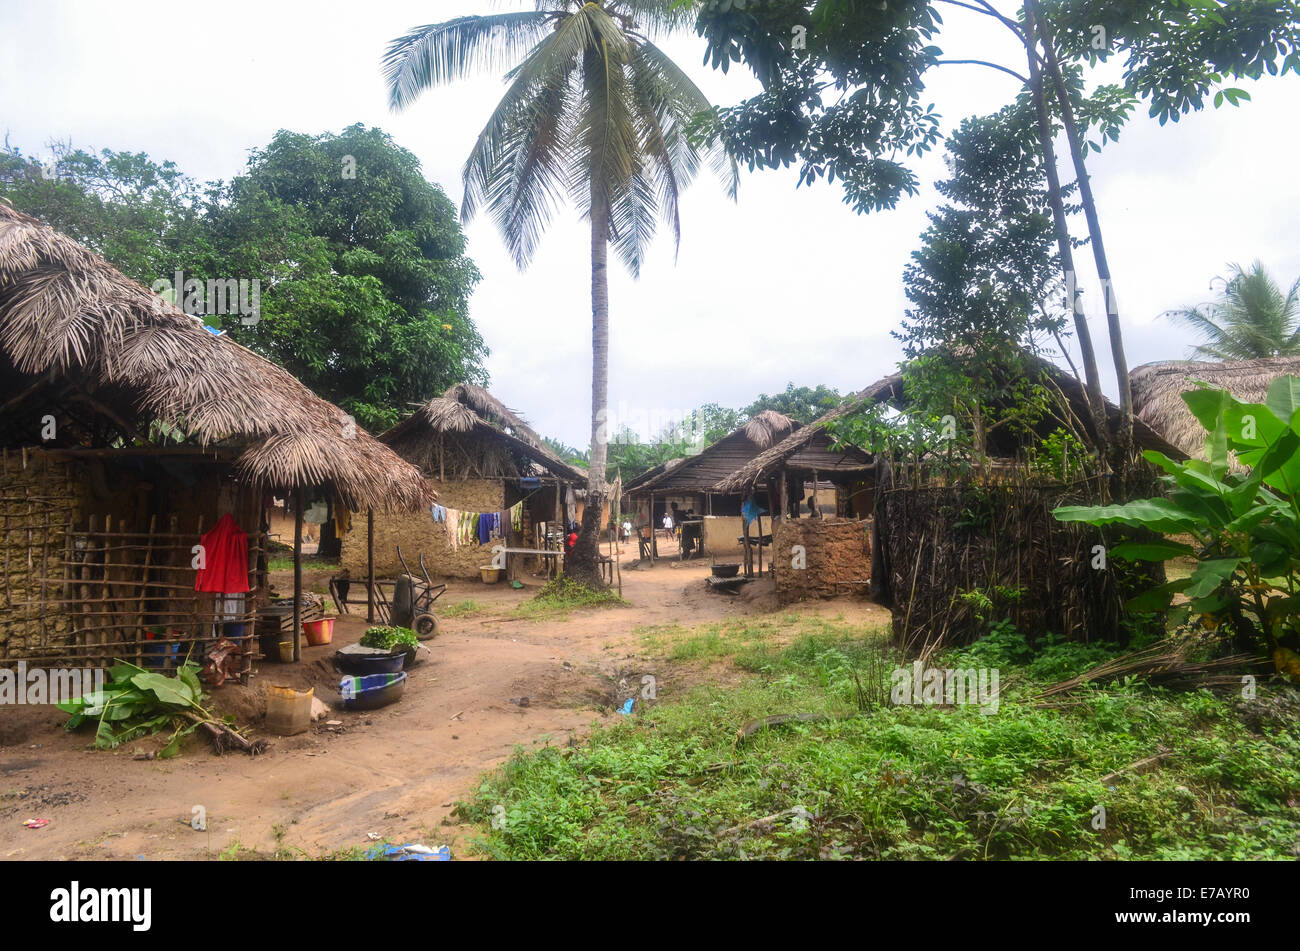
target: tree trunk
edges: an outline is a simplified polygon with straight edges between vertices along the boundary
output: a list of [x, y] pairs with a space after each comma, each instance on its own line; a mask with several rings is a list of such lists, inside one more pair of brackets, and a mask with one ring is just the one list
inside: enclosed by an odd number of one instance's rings
[[1054, 47], [1048, 23], [1038, 10], [1036, 0], [1027, 0], [1026, 5], [1036, 16], [1049, 70], [1059, 102], [1080, 193], [1080, 198], [1087, 223], [1095, 264], [1101, 283], [1103, 300], [1106, 310], [1113, 362], [1116, 371], [1121, 417], [1116, 435], [1115, 455], [1118, 466], [1125, 466], [1132, 446], [1132, 396], [1118, 307], [1089, 176], [1086, 169], [1083, 149], [1071, 101]]
[[1026, 20], [1025, 43], [1028, 60], [1031, 92], [1037, 115], [1040, 144], [1042, 150], [1058, 250], [1066, 286], [1067, 304], [1073, 318], [1085, 373], [1085, 385], [1092, 424], [1097, 434], [1098, 448], [1104, 455], [1109, 445], [1109, 434], [1095, 353], [1085, 315], [1080, 310], [1076, 288], [1077, 277], [1052, 138], [1052, 128], [1044, 93], [1041, 73], [1038, 64], [1034, 9], [1031, 0], [1027, 0], [1025, 8]]
[[598, 181], [594, 180], [591, 187], [592, 351], [592, 421], [587, 498], [579, 537], [574, 550], [566, 560], [566, 572], [575, 580], [593, 587], [604, 587], [604, 581], [599, 570], [599, 537], [602, 513], [606, 492], [605, 473], [607, 452], [608, 368], [609, 339], [607, 253], [609, 226], [609, 209], [607, 197]]

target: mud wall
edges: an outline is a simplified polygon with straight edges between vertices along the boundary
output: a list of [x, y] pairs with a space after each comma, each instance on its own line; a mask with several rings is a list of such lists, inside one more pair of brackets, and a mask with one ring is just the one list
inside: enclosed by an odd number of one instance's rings
[[[743, 547], [736, 541], [743, 533], [743, 523], [740, 516], [706, 516], [704, 520], [704, 546], [707, 555], [739, 555]], [[756, 540], [758, 536], [756, 522], [751, 528], [750, 533]], [[765, 530], [771, 523], [765, 515], [764, 520]]]
[[773, 533], [772, 563], [778, 601], [783, 604], [847, 594], [866, 594], [870, 586], [871, 558], [870, 521], [833, 518], [777, 520]]
[[[409, 566], [418, 574], [417, 559], [422, 552], [431, 577], [479, 578], [479, 566], [491, 563], [491, 546], [503, 542], [494, 539], [488, 546], [480, 546], [476, 540], [453, 549], [445, 524], [435, 522], [430, 511], [399, 515], [376, 513], [374, 521], [375, 572], [379, 577], [392, 576], [401, 571], [396, 549], [399, 544]], [[440, 504], [464, 512], [501, 511], [505, 509], [505, 488], [503, 482], [494, 480], [430, 481], [438, 495]], [[349, 570], [353, 579], [365, 578], [367, 568], [367, 526], [365, 512], [352, 514], [351, 529], [342, 538], [341, 565]]]

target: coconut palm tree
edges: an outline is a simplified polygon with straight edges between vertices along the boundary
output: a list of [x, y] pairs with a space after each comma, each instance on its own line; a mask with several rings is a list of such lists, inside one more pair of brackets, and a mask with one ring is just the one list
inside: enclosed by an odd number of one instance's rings
[[493, 216], [519, 269], [527, 266], [557, 206], [568, 197], [590, 222], [593, 368], [591, 445], [587, 502], [579, 544], [567, 567], [580, 581], [597, 582], [597, 541], [606, 486], [609, 327], [608, 316], [607, 250], [610, 243], [634, 276], [638, 276], [660, 215], [680, 241], [679, 194], [706, 159], [724, 176], [734, 197], [737, 169], [719, 148], [694, 143], [687, 135], [688, 121], [711, 106], [701, 91], [649, 38], [694, 23], [692, 5], [669, 0], [537, 0], [535, 10], [458, 18], [416, 28], [391, 42], [382, 61], [392, 109], [403, 110], [427, 89], [474, 73], [509, 66], [506, 91], [480, 134], [465, 165], [462, 219], [469, 220], [482, 206]]
[[1230, 275], [1215, 301], [1197, 306], [1168, 312], [1172, 318], [1200, 332], [1206, 341], [1193, 349], [1193, 355], [1221, 360], [1235, 360], [1300, 355], [1300, 278], [1284, 294], [1260, 261], [1255, 261], [1248, 271], [1237, 264], [1230, 265]]

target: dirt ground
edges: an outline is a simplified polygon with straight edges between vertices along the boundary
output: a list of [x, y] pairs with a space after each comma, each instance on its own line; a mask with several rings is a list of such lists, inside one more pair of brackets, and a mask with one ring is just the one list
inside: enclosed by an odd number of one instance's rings
[[[267, 856], [279, 847], [315, 857], [371, 843], [372, 838], [450, 846], [458, 859], [474, 830], [450, 816], [456, 800], [466, 796], [482, 772], [502, 763], [516, 746], [565, 745], [595, 723], [618, 717], [612, 708], [635, 691], [646, 672], [657, 676], [661, 695], [708, 674], [665, 668], [665, 662], [637, 656], [643, 642], [633, 632], [648, 625], [693, 625], [776, 610], [770, 581], [756, 582], [735, 598], [707, 590], [708, 563], [661, 561], [652, 569], [623, 571], [623, 592], [631, 607], [576, 610], [564, 618], [537, 620], [511, 616], [513, 607], [535, 595], [540, 579], [517, 591], [506, 584], [454, 582], [435, 607], [444, 609], [471, 598], [484, 609], [461, 617], [441, 618], [439, 635], [410, 673], [402, 701], [371, 713], [332, 709], [333, 728], [320, 720], [307, 733], [288, 738], [266, 735], [260, 730], [267, 684], [313, 685], [317, 697], [338, 706], [337, 677], [329, 658], [336, 648], [359, 639], [367, 624], [355, 615], [338, 619], [332, 646], [305, 647], [301, 665], [261, 662], [248, 687], [230, 684], [215, 691], [213, 707], [235, 715], [251, 736], [267, 736], [271, 749], [261, 756], [215, 755], [201, 738], [190, 739], [181, 756], [168, 760], [135, 760], [133, 753], [158, 748], [159, 739], [147, 739], [111, 752], [89, 748], [89, 734], [63, 731], [64, 714], [52, 707], [7, 707], [0, 716], [0, 857], [7, 859], [211, 859], [235, 845]], [[884, 624], [889, 614], [871, 603], [848, 599], [797, 606], [797, 613], [837, 615], [865, 624]], [[194, 831], [189, 824], [197, 805], [206, 811], [207, 831]], [[22, 822], [34, 816], [51, 820], [42, 830], [26, 829]]]

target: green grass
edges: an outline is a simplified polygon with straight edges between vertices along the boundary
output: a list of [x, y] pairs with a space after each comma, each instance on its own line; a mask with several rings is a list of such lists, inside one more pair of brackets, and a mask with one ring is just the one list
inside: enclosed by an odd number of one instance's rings
[[568, 575], [561, 575], [543, 586], [534, 597], [517, 605], [511, 612], [513, 616], [536, 620], [565, 618], [572, 610], [590, 607], [626, 606], [627, 602], [610, 589], [593, 589], [574, 581]]
[[482, 604], [472, 599], [466, 599], [442, 609], [439, 613], [443, 618], [455, 618], [467, 616], [482, 612], [485, 608]]
[[[303, 571], [329, 571], [336, 572], [341, 570], [341, 564], [336, 561], [324, 561], [318, 560], [313, 556], [308, 555], [303, 557]], [[268, 558], [268, 572], [293, 571], [293, 557], [289, 556], [277, 556]]]
[[[700, 686], [679, 697], [664, 696], [610, 728], [598, 728], [582, 746], [517, 752], [502, 769], [483, 777], [473, 796], [457, 810], [482, 830], [475, 847], [493, 857], [594, 859], [805, 858], [961, 859], [1002, 858], [1115, 859], [1294, 858], [1300, 835], [1300, 744], [1293, 703], [1287, 715], [1267, 713], [1249, 728], [1236, 708], [1239, 698], [1201, 691], [1178, 693], [1133, 682], [1080, 690], [1051, 707], [1033, 705], [1033, 688], [1085, 670], [1109, 653], [1105, 647], [1045, 641], [1033, 652], [1015, 632], [1004, 631], [929, 666], [998, 666], [1003, 691], [997, 713], [984, 716], [976, 706], [907, 706], [888, 703], [889, 672], [898, 664], [883, 632], [859, 629], [840, 621], [788, 618], [710, 626], [670, 645], [666, 628], [640, 632], [674, 657], [724, 659], [753, 675], [737, 687]], [[800, 712], [827, 714], [822, 722], [787, 723], [737, 741], [737, 729], [755, 717]], [[1101, 777], [1164, 749], [1173, 754], [1153, 771], [1101, 783]], [[1260, 684], [1260, 700], [1279, 703], [1289, 696]], [[1105, 828], [1093, 828], [1098, 806], [1105, 807]]]

